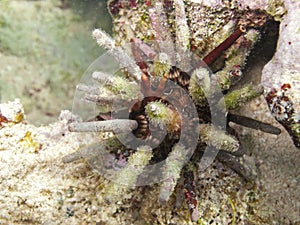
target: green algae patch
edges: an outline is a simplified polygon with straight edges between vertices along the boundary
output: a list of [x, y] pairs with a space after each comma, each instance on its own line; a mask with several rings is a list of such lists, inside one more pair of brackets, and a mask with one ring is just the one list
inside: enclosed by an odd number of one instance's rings
[[227, 110], [231, 110], [236, 109], [240, 107], [247, 102], [251, 101], [250, 100], [255, 98], [259, 96], [263, 93], [263, 88], [260, 86], [256, 87], [251, 85], [248, 85], [239, 90], [235, 90], [231, 92], [224, 97], [226, 108]]

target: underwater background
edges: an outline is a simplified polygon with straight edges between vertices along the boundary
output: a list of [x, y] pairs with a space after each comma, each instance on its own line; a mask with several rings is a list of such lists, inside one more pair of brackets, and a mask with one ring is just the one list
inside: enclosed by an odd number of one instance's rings
[[106, 6], [106, 1], [102, 0], [76, 1], [20, 1], [0, 0], [0, 7], [0, 89], [1, 103], [16, 98], [20, 98], [25, 109], [28, 121], [36, 125], [45, 124], [52, 122], [58, 117], [61, 109], [71, 109], [76, 85], [80, 80], [81, 76], [88, 67], [102, 52], [93, 40], [90, 34], [95, 27], [101, 27], [109, 33], [112, 33], [112, 28], [111, 19]]

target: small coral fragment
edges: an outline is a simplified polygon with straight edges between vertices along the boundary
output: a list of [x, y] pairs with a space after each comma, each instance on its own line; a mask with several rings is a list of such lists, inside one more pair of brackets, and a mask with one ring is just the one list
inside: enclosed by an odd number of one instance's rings
[[28, 152], [32, 153], [36, 153], [41, 149], [42, 145], [39, 143], [35, 141], [34, 140], [32, 136], [32, 133], [29, 131], [27, 131], [24, 137], [19, 141], [20, 145], [24, 146]]
[[8, 123], [6, 122], [16, 123], [20, 123], [24, 118], [24, 109], [21, 103], [20, 104], [20, 99], [14, 99], [16, 100], [6, 103], [0, 104], [0, 114], [2, 118], [2, 122]]

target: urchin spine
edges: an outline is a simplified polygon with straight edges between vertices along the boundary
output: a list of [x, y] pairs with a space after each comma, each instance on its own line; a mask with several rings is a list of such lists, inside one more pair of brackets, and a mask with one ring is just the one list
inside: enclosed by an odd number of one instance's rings
[[235, 90], [229, 93], [224, 97], [226, 108], [227, 110], [231, 110], [236, 109], [240, 107], [247, 102], [263, 94], [264, 88], [260, 85], [255, 86], [251, 85], [247, 85], [242, 88], [238, 90]]
[[[111, 183], [110, 184], [105, 191], [105, 199], [109, 202], [116, 201], [118, 198], [122, 200], [125, 192], [129, 191], [129, 187], [134, 187], [136, 184], [138, 176], [142, 173], [144, 169], [148, 164], [152, 157], [152, 149], [148, 146], [140, 146], [135, 153], [134, 153], [129, 157], [127, 162], [124, 168], [116, 175], [115, 180]], [[125, 184], [128, 186], [126, 187], [125, 187], [121, 184]]]
[[95, 29], [92, 34], [93, 38], [95, 38], [99, 46], [103, 47], [111, 55], [115, 58], [122, 68], [125, 68], [136, 80], [140, 80], [142, 73], [138, 66], [137, 66], [135, 61], [131, 59], [127, 53], [119, 46], [116, 46], [114, 39], [113, 39], [106, 33], [100, 29]]
[[168, 201], [170, 197], [174, 190], [178, 180], [180, 178], [180, 174], [183, 167], [187, 160], [187, 155], [189, 151], [189, 150], [184, 147], [184, 146], [180, 144], [176, 144], [173, 148], [165, 162], [163, 173], [163, 176], [164, 180], [161, 185], [159, 197], [159, 202], [164, 203]]
[[237, 151], [239, 148], [239, 141], [235, 138], [232, 136], [225, 133], [224, 130], [221, 130], [214, 126], [209, 124], [200, 124], [199, 126], [200, 136], [200, 140], [210, 146], [212, 146], [216, 148], [216, 149], [220, 149], [229, 152], [233, 153]]
[[133, 130], [137, 128], [137, 122], [133, 120], [123, 119], [114, 119], [116, 120], [99, 121], [87, 122], [73, 123], [69, 125], [69, 130], [73, 132], [105, 132], [124, 133]]

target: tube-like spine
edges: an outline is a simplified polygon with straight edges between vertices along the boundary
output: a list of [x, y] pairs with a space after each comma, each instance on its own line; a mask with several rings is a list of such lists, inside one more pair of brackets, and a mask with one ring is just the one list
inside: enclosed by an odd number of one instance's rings
[[107, 132], [122, 133], [127, 132], [131, 130], [133, 130], [137, 128], [137, 122], [133, 120], [119, 119], [113, 119], [115, 120], [99, 121], [87, 122], [73, 123], [69, 125], [69, 130], [72, 132]]
[[188, 71], [191, 69], [190, 58], [190, 33], [189, 28], [187, 22], [184, 3], [182, 0], [174, 0], [175, 14], [176, 38], [175, 42], [176, 50], [176, 60], [179, 68], [183, 71]]
[[207, 99], [211, 93], [211, 85], [209, 71], [205, 68], [201, 67], [193, 71], [190, 82], [189, 89], [190, 94], [196, 104], [202, 107], [208, 106], [208, 102]]
[[245, 103], [263, 94], [264, 89], [263, 88], [261, 85], [256, 86], [250, 85], [248, 85], [238, 90], [235, 90], [231, 92], [224, 96], [225, 103], [226, 107], [227, 110], [231, 110], [236, 109], [240, 107]]
[[239, 148], [239, 141], [235, 138], [232, 136], [227, 134], [222, 130], [221, 130], [214, 126], [209, 124], [200, 124], [199, 126], [200, 136], [200, 140], [210, 146], [212, 146], [216, 148], [217, 149], [226, 151], [231, 153], [236, 152]]
[[194, 165], [189, 164], [184, 170], [183, 172], [184, 182], [184, 193], [185, 199], [189, 209], [190, 215], [192, 221], [197, 221], [199, 217], [198, 207], [197, 200], [196, 188], [194, 174], [194, 170], [196, 169]]
[[[129, 187], [134, 187], [137, 181], [138, 176], [142, 173], [146, 165], [148, 164], [152, 157], [152, 149], [148, 146], [140, 146], [135, 153], [134, 153], [129, 157], [127, 162], [124, 168], [120, 170], [120, 171], [115, 178], [115, 179], [108, 187], [105, 191], [105, 197], [106, 201], [110, 202], [114, 201], [118, 199], [119, 200], [123, 198], [125, 193], [129, 191]], [[121, 186], [123, 185], [121, 184], [125, 185], [127, 186]]]
[[220, 71], [212, 75], [212, 78], [214, 85], [218, 85], [222, 91], [227, 90], [233, 85], [237, 83], [241, 79], [243, 75], [243, 70], [245, 66], [247, 58], [250, 52], [254, 45], [257, 41], [260, 35], [259, 32], [251, 28], [244, 36], [242, 40], [236, 44], [230, 47], [226, 52], [226, 59], [224, 68]]
[[243, 26], [241, 26], [236, 30], [226, 39], [212, 51], [206, 56], [203, 59], [203, 60], [208, 66], [212, 64], [215, 60], [219, 58], [221, 54], [233, 44], [242, 34], [246, 32], [246, 28]]
[[175, 66], [175, 51], [173, 42], [174, 42], [169, 32], [165, 32], [171, 28], [169, 28], [166, 14], [165, 10], [163, 8], [163, 1], [159, 0], [155, 3], [154, 8], [149, 9], [149, 15], [151, 19], [153, 28], [155, 32], [156, 38], [156, 42], [157, 40], [160, 50], [160, 52], [166, 53], [170, 59], [173, 66], [174, 64]]
[[113, 39], [106, 33], [100, 29], [95, 29], [92, 34], [92, 37], [97, 40], [97, 44], [107, 50], [109, 54], [113, 56], [120, 65], [121, 67], [126, 69], [136, 80], [140, 80], [141, 76], [142, 76], [142, 72], [136, 64], [136, 62], [130, 58], [128, 54], [119, 46], [116, 46], [114, 39]]
[[186, 162], [186, 156], [187, 152], [189, 152], [183, 145], [179, 144], [178, 144], [173, 147], [173, 148], [166, 160], [163, 172], [163, 176], [164, 180], [162, 184], [161, 185], [160, 191], [159, 198], [160, 203], [164, 203], [168, 201], [170, 197], [174, 190], [178, 180], [180, 178], [180, 174], [183, 167]]

